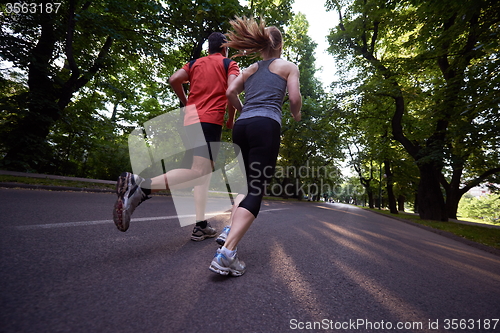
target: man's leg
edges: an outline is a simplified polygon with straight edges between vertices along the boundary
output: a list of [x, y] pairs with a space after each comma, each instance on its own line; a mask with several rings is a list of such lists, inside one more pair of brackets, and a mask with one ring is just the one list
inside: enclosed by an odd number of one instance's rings
[[196, 221], [205, 221], [205, 213], [209, 187], [212, 174], [204, 176], [206, 179], [203, 184], [195, 186], [194, 189], [195, 211], [196, 211]]
[[205, 181], [201, 184], [194, 187], [194, 195], [196, 218], [196, 224], [193, 230], [192, 239], [196, 241], [202, 240], [208, 237], [213, 237], [216, 235], [216, 231], [209, 224], [205, 218], [207, 200], [210, 183], [213, 171], [214, 171], [214, 160], [217, 158], [219, 150], [222, 126], [210, 123], [206, 123], [202, 122], [201, 125], [206, 146], [207, 149], [199, 148], [195, 150], [195, 155], [199, 155], [210, 158], [210, 173], [205, 176]]
[[196, 223], [192, 230], [191, 240], [196, 241], [201, 241], [207, 238], [217, 237], [217, 232], [210, 224], [205, 218], [205, 212], [208, 193], [208, 189], [210, 182], [211, 175], [210, 174], [206, 176], [206, 181], [204, 184], [200, 185], [194, 187], [194, 196], [196, 216]]
[[193, 156], [193, 164], [191, 169], [173, 169], [162, 175], [151, 178], [151, 191], [152, 193], [167, 189], [180, 189], [192, 187], [206, 183], [205, 182], [205, 176], [211, 174], [212, 168], [210, 159], [199, 156]]
[[[194, 196], [196, 216], [196, 224], [193, 228], [193, 231], [191, 236], [191, 240], [196, 241], [201, 241], [207, 238], [215, 237], [217, 234], [216, 230], [205, 220], [205, 212], [209, 186], [213, 168], [213, 162], [204, 158], [196, 155], [193, 164], [193, 168], [197, 168], [204, 174], [202, 177], [202, 182], [198, 185], [194, 186]], [[195, 163], [201, 162], [195, 166]]]
[[[118, 198], [114, 205], [113, 218], [115, 224], [119, 230], [126, 231], [129, 226], [131, 216], [137, 206], [144, 201], [148, 199], [149, 194], [167, 189], [186, 188], [205, 183], [212, 171], [212, 165], [210, 159], [199, 156], [193, 156], [193, 164], [191, 169], [177, 169], [171, 170], [165, 174], [149, 179], [145, 179], [139, 176], [131, 173], [125, 172], [121, 174], [117, 182], [117, 190]], [[213, 230], [213, 237], [216, 235], [215, 230]]]

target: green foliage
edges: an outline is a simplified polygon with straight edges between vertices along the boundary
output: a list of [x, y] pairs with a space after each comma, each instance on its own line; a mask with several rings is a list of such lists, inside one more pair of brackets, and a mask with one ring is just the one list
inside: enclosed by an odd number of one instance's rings
[[459, 215], [464, 217], [484, 219], [486, 221], [496, 223], [500, 223], [500, 195], [491, 194], [479, 197], [467, 196], [463, 196], [459, 204], [458, 211]]
[[24, 94], [25, 103], [18, 103], [15, 111], [2, 99], [2, 119], [7, 125], [6, 131], [1, 133], [0, 149], [4, 152], [2, 164], [6, 167], [24, 170], [35, 170], [48, 172], [59, 162], [48, 139], [49, 135], [72, 102], [77, 91], [81, 94], [93, 84], [94, 88], [99, 86], [99, 82], [94, 81], [99, 75], [106, 76], [119, 73], [121, 65], [133, 62], [140, 63], [142, 57], [151, 56], [157, 57], [162, 54], [162, 45], [169, 40], [161, 31], [162, 26], [159, 18], [162, 12], [162, 8], [157, 1], [124, 1], [116, 0], [87, 2], [72, 0], [62, 4], [57, 13], [9, 14], [4, 16], [3, 28], [0, 34], [2, 53], [2, 59], [12, 62], [15, 66], [10, 72], [19, 72], [23, 74], [26, 86], [12, 93], [18, 97]]
[[[500, 172], [498, 142], [499, 136], [494, 124], [498, 124], [499, 102], [497, 90], [500, 83], [498, 54], [500, 47], [498, 40], [500, 19], [497, 14], [500, 10], [498, 1], [443, 1], [439, 2], [409, 1], [389, 2], [378, 0], [344, 2], [329, 0], [326, 5], [339, 13], [341, 24], [329, 34], [330, 52], [343, 62], [352, 77], [336, 88], [338, 99], [345, 104], [346, 113], [354, 111], [348, 122], [356, 141], [372, 155], [384, 156], [392, 161], [413, 158], [420, 171], [420, 198], [429, 218], [441, 219], [443, 210], [452, 218], [456, 212], [456, 205], [461, 195], [478, 183], [497, 180]], [[404, 152], [394, 150], [394, 139], [404, 147]], [[442, 195], [446, 191], [446, 207], [441, 207]], [[356, 134], [360, 132], [368, 139], [363, 140]], [[351, 88], [346, 94], [344, 87]]]
[[212, 31], [226, 32], [229, 28], [229, 20], [236, 16], [264, 14], [267, 22], [283, 28], [292, 16], [290, 0], [272, 1], [253, 1], [247, 8], [238, 1], [204, 0], [195, 2], [188, 0], [175, 1], [111, 0], [87, 1], [71, 0], [63, 3], [58, 12], [50, 14], [2, 14], [2, 29], [0, 33], [0, 61], [9, 61], [12, 67], [1, 71], [0, 80], [0, 161], [1, 167], [23, 171], [33, 171], [106, 178], [114, 178], [120, 170], [129, 169], [127, 135], [132, 129], [148, 120], [178, 107], [178, 102], [167, 83], [169, 76], [191, 59], [203, 56], [203, 45]]
[[70, 176], [99, 179], [116, 180], [117, 176], [124, 170], [131, 170], [127, 144], [127, 137], [123, 135], [117, 135], [115, 124], [109, 119], [95, 112], [95, 101], [90, 97], [77, 100], [71, 107], [66, 108], [60, 120], [55, 123], [51, 132], [47, 138], [53, 148], [54, 162], [48, 172], [52, 174], [62, 174]]
[[[301, 198], [312, 191], [315, 200], [319, 200], [321, 194], [326, 192], [340, 182], [340, 175], [334, 159], [341, 156], [339, 149], [338, 121], [334, 116], [333, 107], [326, 104], [325, 93], [319, 81], [315, 76], [316, 72], [314, 50], [316, 45], [308, 35], [309, 25], [303, 14], [298, 13], [291, 21], [284, 34], [284, 57], [298, 65], [300, 73], [301, 92], [303, 101], [302, 112], [302, 120], [296, 123], [290, 115], [289, 106], [286, 102], [283, 107], [282, 132], [282, 139], [278, 164], [278, 168], [293, 171], [277, 174], [277, 180], [283, 187], [291, 183], [294, 187], [294, 197]], [[304, 170], [301, 176], [299, 170]]]
[[340, 184], [333, 187], [331, 192], [327, 193], [327, 200], [331, 200], [335, 202], [339, 202], [365, 206], [368, 202], [367, 192], [365, 188], [361, 183], [359, 177], [351, 177], [346, 180], [340, 185]]

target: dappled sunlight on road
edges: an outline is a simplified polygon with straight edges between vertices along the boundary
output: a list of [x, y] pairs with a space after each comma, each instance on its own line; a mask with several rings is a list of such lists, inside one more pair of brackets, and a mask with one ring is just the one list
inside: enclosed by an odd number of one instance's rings
[[494, 265], [500, 264], [500, 257], [485, 257], [482, 252], [477, 252], [466, 251], [457, 247], [452, 247], [447, 245], [443, 245], [438, 242], [434, 241], [430, 242], [431, 241], [425, 241], [425, 244], [426, 243], [433, 246], [439, 247], [443, 249], [451, 251], [457, 255], [460, 256], [466, 255], [468, 256], [472, 256], [479, 259], [488, 261], [492, 264], [496, 264]]
[[[426, 241], [425, 243], [429, 244], [430, 247], [435, 247], [447, 252], [453, 252], [457, 255], [457, 259], [452, 259], [450, 255], [445, 256], [433, 251], [432, 255], [433, 259], [438, 260], [443, 263], [445, 263], [463, 271], [463, 274], [467, 274], [473, 277], [482, 276], [487, 277], [483, 283], [500, 283], [500, 275], [492, 273], [486, 270], [481, 269], [474, 265], [468, 264], [460, 260], [460, 256], [465, 255], [465, 254], [470, 255], [470, 253], [455, 249], [449, 246], [445, 246], [434, 242]], [[500, 265], [500, 259], [496, 260], [492, 258], [490, 260], [492, 265]]]
[[[321, 226], [310, 226], [306, 229], [294, 228], [298, 232], [304, 236], [300, 238], [314, 246], [314, 250], [320, 250], [317, 258], [321, 261], [320, 266], [326, 265], [324, 271], [314, 272], [320, 275], [332, 270], [338, 271], [339, 275], [348, 280], [365, 292], [367, 296], [371, 296], [374, 301], [365, 300], [369, 302], [373, 302], [402, 321], [416, 321], [429, 316], [400, 296], [398, 291], [387, 285], [378, 281], [376, 276], [370, 277], [370, 270], [365, 271], [357, 268], [345, 260], [352, 257], [344, 251], [341, 253], [331, 252], [327, 250], [333, 248], [329, 242], [317, 236], [319, 234], [342, 247], [351, 251], [356, 255], [365, 257], [367, 261], [381, 263], [388, 262], [381, 257], [380, 252], [386, 252], [402, 261], [409, 259], [395, 252], [384, 251], [383, 247], [370, 240], [366, 237], [339, 226], [323, 221], [319, 221]], [[285, 245], [275, 240], [270, 249], [271, 260], [270, 265], [274, 269], [273, 276], [277, 276], [290, 291], [291, 295], [305, 307], [312, 318], [321, 319], [317, 310], [326, 307], [320, 303], [322, 299], [317, 286], [311, 285], [306, 276], [308, 272], [301, 269], [303, 262], [294, 257], [295, 253], [291, 247], [288, 253]], [[411, 264], [419, 265], [412, 260]], [[339, 283], [333, 280], [333, 284]]]
[[[331, 267], [330, 271], [338, 271], [355, 285], [372, 297], [377, 304], [400, 320], [407, 321], [416, 321], [432, 317], [434, 311], [419, 304], [424, 304], [437, 297], [454, 299], [462, 297], [446, 292], [446, 279], [453, 279], [455, 288], [463, 288], [467, 285], [462, 283], [463, 279], [474, 280], [486, 290], [496, 289], [500, 281], [500, 275], [482, 266], [476, 266], [473, 257], [483, 260], [486, 258], [472, 248], [468, 251], [447, 241], [440, 241], [441, 237], [430, 232], [419, 242], [413, 241], [421, 229], [403, 224], [395, 226], [392, 220], [377, 216], [355, 214], [348, 209], [338, 209], [317, 205], [319, 214], [311, 213], [306, 216], [310, 222], [305, 228], [297, 225], [294, 229], [301, 234], [301, 238], [308, 241], [317, 255], [325, 260]], [[436, 293], [427, 296], [417, 293], [410, 299], [404, 290], [425, 290], [433, 285], [441, 285]], [[500, 266], [500, 258], [486, 257], [492, 266]], [[432, 267], [440, 267], [442, 271], [439, 278], [428, 273], [434, 271]], [[398, 277], [396, 285], [388, 282], [394, 274]], [[370, 220], [368, 224], [360, 222], [359, 217]], [[321, 212], [325, 210], [331, 210], [333, 219], [329, 215]]]
[[[403, 255], [404, 251], [399, 252], [391, 251], [384, 246], [382, 246], [376, 242], [377, 240], [384, 241], [400, 242], [399, 246], [402, 248], [406, 248], [411, 251], [415, 250], [414, 248], [400, 241], [375, 233], [363, 230], [356, 230], [357, 233], [350, 231], [343, 227], [338, 226], [329, 222], [323, 221], [319, 221], [322, 225], [314, 228], [323, 233], [334, 242], [355, 252], [355, 254], [364, 256], [371, 260], [382, 261], [385, 255], [389, 255], [391, 259], [396, 259], [399, 261], [405, 261], [416, 267], [425, 268], [420, 262]], [[363, 233], [367, 234], [375, 240], [369, 240], [368, 237], [362, 235]]]
[[[442, 245], [434, 241], [423, 241], [428, 247], [418, 249], [405, 242], [405, 239], [409, 239], [413, 236], [408, 233], [401, 232], [392, 237], [385, 236], [371, 231], [355, 229], [356, 233], [331, 223], [323, 221], [319, 221], [322, 226], [315, 229], [324, 233], [335, 242], [344, 247], [348, 248], [358, 254], [366, 257], [370, 259], [379, 261], [383, 258], [390, 258], [405, 262], [414, 267], [425, 270], [426, 266], [422, 264], [424, 255], [433, 261], [438, 261], [437, 265], [447, 264], [457, 268], [463, 270], [465, 274], [473, 276], [480, 275], [488, 276], [490, 280], [483, 283], [495, 283], [500, 282], [500, 276], [478, 268], [472, 265], [463, 262], [460, 258], [464, 255], [471, 255], [471, 252], [455, 249], [447, 245]], [[377, 240], [384, 244], [388, 242], [392, 242], [397, 245], [400, 250], [399, 252], [389, 250], [386, 246], [382, 246], [378, 244]], [[421, 254], [420, 260], [404, 254], [413, 252], [419, 250]], [[448, 255], [440, 255], [439, 250], [449, 253], [450, 251], [456, 254], [456, 259]], [[500, 260], [489, 259], [493, 265], [500, 265]], [[325, 227], [334, 233], [325, 233]], [[368, 235], [372, 240], [367, 237]]]
[[[311, 227], [314, 229], [324, 234], [333, 241], [345, 247], [347, 247], [353, 251], [357, 254], [365, 256], [372, 259], [377, 259], [381, 258], [376, 254], [378, 252], [368, 251], [357, 244], [362, 243], [369, 243], [365, 238], [359, 235], [353, 233], [344, 228], [340, 227], [324, 221], [319, 221], [323, 227]], [[325, 231], [324, 227], [325, 227], [331, 230]], [[353, 241], [345, 241], [348, 239]], [[359, 243], [355, 243], [355, 241]]]
[[[391, 287], [380, 282], [374, 277], [368, 275], [369, 271], [358, 270], [352, 265], [345, 262], [345, 251], [342, 251], [342, 257], [333, 253], [324, 253], [324, 257], [327, 257], [328, 262], [341, 272], [357, 286], [363, 290], [374, 299], [374, 301], [401, 320], [406, 321], [417, 321], [428, 316], [419, 309], [413, 306], [402, 298], [397, 291], [393, 291]], [[413, 266], [425, 269], [419, 262], [403, 255], [404, 250], [400, 253], [389, 250], [383, 246], [379, 245], [375, 240], [379, 239], [385, 242], [394, 240], [388, 237], [371, 232], [345, 228], [332, 223], [319, 220], [320, 225], [310, 227], [314, 231], [322, 234], [329, 239], [344, 248], [351, 250], [356, 255], [363, 256], [367, 260], [384, 266], [387, 262], [387, 257], [382, 254], [384, 253], [393, 258], [397, 258], [397, 261], [404, 261]], [[321, 242], [325, 249], [329, 246], [326, 242]], [[409, 246], [405, 246], [410, 250], [414, 250]], [[406, 245], [402, 242], [401, 247]], [[288, 260], [293, 261], [290, 257]], [[317, 237], [315, 241], [319, 241]], [[369, 237], [373, 239], [369, 241]]]
[[[272, 201], [264, 202], [259, 218], [255, 220], [238, 247], [240, 257], [247, 265], [247, 272], [239, 278], [211, 273], [208, 268], [218, 246], [212, 238], [199, 243], [191, 241], [192, 227], [179, 227], [175, 210], [164, 198], [154, 197], [135, 213], [132, 226], [126, 234], [117, 231], [108, 215], [116, 197], [108, 195], [3, 190], [3, 200], [9, 227], [1, 229], [0, 248], [4, 276], [0, 299], [5, 300], [2, 310], [17, 327], [8, 332], [55, 330], [105, 331], [218, 332], [284, 332], [293, 330], [292, 319], [301, 324], [299, 331], [320, 331], [401, 332], [401, 330], [372, 330], [366, 326], [355, 329], [331, 329], [332, 325], [355, 323], [358, 319], [376, 323], [419, 322], [424, 328], [405, 332], [445, 332], [442, 325], [444, 318], [474, 318], [474, 325], [488, 318], [498, 318], [496, 309], [500, 309], [500, 258], [419, 228], [346, 205]], [[219, 231], [229, 223], [228, 213], [209, 218], [211, 225]], [[440, 329], [427, 329], [428, 323], [440, 320]], [[27, 223], [41, 212], [44, 217], [34, 224]], [[21, 202], [26, 205], [15, 211], [7, 208]], [[330, 329], [317, 329], [316, 323], [327, 323]], [[305, 325], [313, 323], [316, 329], [307, 329]], [[74, 322], [74, 327], [62, 326]]]
[[393, 292], [387, 287], [381, 284], [376, 280], [346, 264], [339, 260], [333, 260], [332, 263], [348, 277], [355, 282], [357, 286], [361, 288], [374, 298], [374, 300], [388, 311], [396, 315], [399, 320], [403, 320], [408, 322], [413, 321], [420, 321], [418, 320], [427, 316], [425, 314], [411, 304], [403, 300], [398, 294]]
[[366, 216], [359, 214], [344, 210], [340, 210], [330, 207], [323, 206], [317, 205], [313, 207], [329, 210], [331, 210], [347, 214], [355, 215], [360, 217], [367, 218]]
[[287, 254], [283, 245], [274, 239], [270, 252], [270, 263], [273, 270], [273, 275], [281, 280], [282, 284], [288, 288], [291, 294], [297, 301], [301, 303], [308, 312], [312, 319], [317, 320], [323, 319], [318, 312], [322, 307], [314, 293], [314, 289], [306, 279], [298, 268], [291, 255]]

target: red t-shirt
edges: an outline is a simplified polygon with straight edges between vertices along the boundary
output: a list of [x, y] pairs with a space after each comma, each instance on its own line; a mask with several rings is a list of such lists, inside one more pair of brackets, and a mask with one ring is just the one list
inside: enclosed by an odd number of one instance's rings
[[212, 123], [222, 125], [224, 121], [224, 116], [227, 105], [226, 91], [228, 86], [227, 81], [228, 75], [239, 75], [240, 71], [236, 62], [232, 61], [229, 66], [227, 73], [224, 67], [223, 59], [223, 55], [219, 53], [215, 53], [205, 57], [198, 58], [190, 68], [189, 63], [182, 68], [186, 71], [189, 77], [190, 85], [190, 91], [188, 97], [188, 101], [185, 112], [184, 124], [185, 126], [200, 122]]

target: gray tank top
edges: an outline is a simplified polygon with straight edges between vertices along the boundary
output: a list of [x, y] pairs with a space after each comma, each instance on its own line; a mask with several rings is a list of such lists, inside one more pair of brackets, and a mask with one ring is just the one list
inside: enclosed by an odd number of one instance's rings
[[287, 82], [285, 79], [269, 70], [269, 66], [276, 58], [258, 62], [258, 70], [248, 78], [244, 84], [245, 96], [245, 100], [242, 111], [238, 119], [245, 119], [255, 117], [267, 117], [276, 120], [281, 126], [282, 110], [283, 100], [286, 92]]

